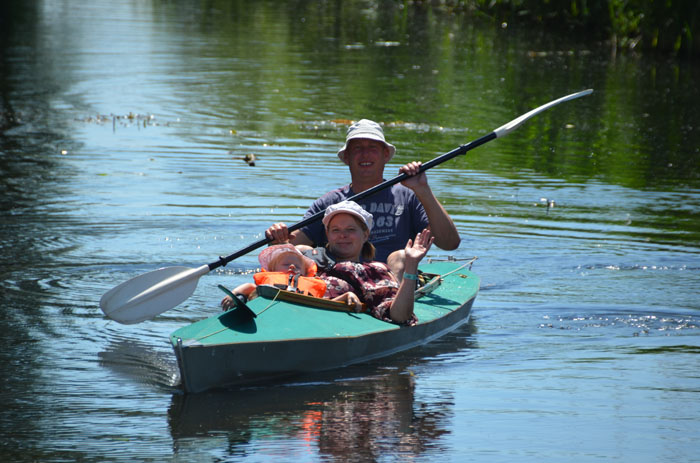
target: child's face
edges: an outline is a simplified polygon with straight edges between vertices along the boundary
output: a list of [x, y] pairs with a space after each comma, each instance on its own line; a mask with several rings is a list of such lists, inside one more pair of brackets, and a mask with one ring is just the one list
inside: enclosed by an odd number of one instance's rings
[[284, 253], [276, 259], [272, 266], [273, 268], [269, 271], [277, 272], [298, 271], [303, 273], [305, 269], [304, 268], [304, 263], [301, 256], [293, 253]]

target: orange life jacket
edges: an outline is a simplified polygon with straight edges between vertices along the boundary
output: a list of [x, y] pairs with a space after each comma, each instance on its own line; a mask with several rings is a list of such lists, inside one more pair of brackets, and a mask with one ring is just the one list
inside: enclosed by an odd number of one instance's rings
[[320, 298], [324, 296], [326, 289], [326, 283], [319, 278], [314, 277], [310, 277], [293, 274], [286, 272], [270, 272], [265, 271], [254, 274], [254, 280], [257, 285], [265, 284], [275, 286]]

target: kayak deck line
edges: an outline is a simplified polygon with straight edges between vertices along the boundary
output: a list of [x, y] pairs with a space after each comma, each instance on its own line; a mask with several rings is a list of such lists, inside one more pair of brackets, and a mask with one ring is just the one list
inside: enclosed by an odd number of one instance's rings
[[[270, 285], [258, 285], [257, 290], [260, 297], [272, 300], [272, 302], [279, 301], [289, 302], [299, 304], [311, 308], [331, 310], [346, 312], [354, 312], [355, 304], [350, 304], [343, 302], [330, 300], [330, 299], [316, 297], [281, 289]], [[365, 304], [362, 304], [362, 310], [358, 313], [364, 313], [367, 309]]]

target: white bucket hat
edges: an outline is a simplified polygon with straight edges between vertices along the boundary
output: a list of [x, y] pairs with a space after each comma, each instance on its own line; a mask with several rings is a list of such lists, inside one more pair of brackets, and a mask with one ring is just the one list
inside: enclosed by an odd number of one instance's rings
[[366, 226], [369, 232], [371, 231], [373, 226], [373, 216], [354, 201], [347, 201], [347, 200], [332, 205], [327, 208], [324, 217], [322, 221], [325, 227], [327, 227], [330, 221], [335, 214], [345, 213], [353, 215], [361, 220]]
[[381, 142], [389, 149], [389, 160], [392, 158], [396, 150], [395, 146], [387, 142], [386, 141], [382, 127], [376, 122], [366, 119], [362, 119], [349, 126], [346, 137], [346, 141], [343, 147], [338, 152], [338, 157], [345, 163], [345, 151], [350, 140], [355, 139], [369, 139]]

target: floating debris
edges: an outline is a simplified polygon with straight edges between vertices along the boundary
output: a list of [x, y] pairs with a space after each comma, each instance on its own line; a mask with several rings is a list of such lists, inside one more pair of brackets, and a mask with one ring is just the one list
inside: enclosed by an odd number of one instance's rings
[[[234, 159], [238, 159], [242, 160], [248, 164], [250, 166], [255, 166], [256, 164], [257, 159], [256, 155], [252, 153], [249, 153], [241, 157], [237, 156], [234, 156]], [[231, 151], [228, 151], [228, 154], [232, 155], [235, 152]]]
[[546, 51], [528, 50], [526, 53], [528, 57], [533, 58], [544, 58], [549, 57], [556, 56], [563, 57], [561, 56], [589, 55], [591, 52], [588, 50], [556, 50]]
[[250, 153], [251, 154], [246, 154], [243, 159], [250, 166], [255, 166], [256, 158], [256, 157], [254, 154]]
[[540, 203], [544, 203], [542, 204], [546, 206], [546, 214], [548, 215], [550, 209], [554, 208], [555, 204], [556, 204], [554, 200], [543, 197], [541, 198], [540, 199]]
[[117, 126], [124, 127], [128, 127], [137, 126], [138, 128], [152, 126], [169, 126], [169, 122], [163, 123], [158, 122], [153, 114], [141, 114], [130, 112], [125, 115], [118, 115], [112, 114], [106, 115], [102, 114], [98, 114], [94, 116], [88, 116], [79, 120], [86, 123], [98, 124], [101, 125], [112, 124], [113, 131], [116, 130]]
[[[401, 121], [392, 121], [388, 122], [376, 121], [381, 125], [387, 127], [398, 128], [414, 132], [424, 133], [427, 132], [457, 132], [462, 133], [470, 131], [467, 127], [449, 128], [439, 125]], [[337, 131], [342, 128], [343, 130], [348, 126], [355, 122], [355, 120], [338, 118], [325, 121], [300, 121], [302, 129], [306, 130], [323, 131]]]
[[391, 47], [400, 46], [400, 42], [396, 41], [377, 41], [376, 43], [375, 41], [375, 46], [384, 47]]

